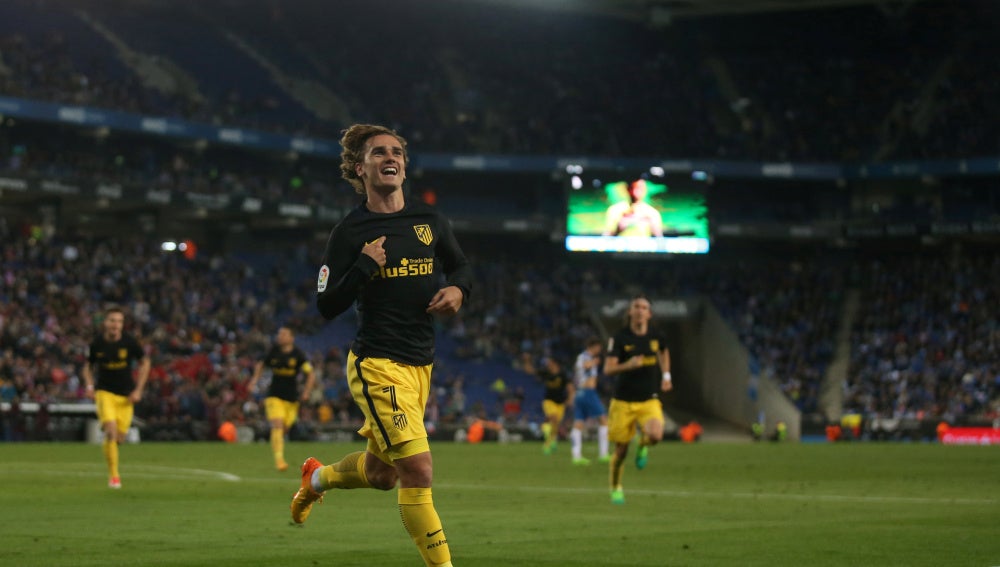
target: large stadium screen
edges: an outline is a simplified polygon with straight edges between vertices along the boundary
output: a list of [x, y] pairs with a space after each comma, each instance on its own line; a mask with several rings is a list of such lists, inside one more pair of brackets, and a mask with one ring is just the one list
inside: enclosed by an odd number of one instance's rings
[[706, 199], [706, 178], [699, 174], [667, 177], [647, 173], [627, 174], [620, 172], [586, 171], [579, 169], [569, 173], [567, 226], [565, 244], [567, 251], [594, 252], [684, 254], [701, 254], [709, 252], [709, 232]]

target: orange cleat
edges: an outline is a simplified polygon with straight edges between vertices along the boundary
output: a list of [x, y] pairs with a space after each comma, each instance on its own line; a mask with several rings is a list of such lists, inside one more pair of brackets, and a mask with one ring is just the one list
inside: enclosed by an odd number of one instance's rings
[[293, 497], [290, 507], [292, 519], [295, 523], [300, 524], [304, 523], [310, 514], [313, 503], [323, 501], [323, 494], [312, 489], [311, 484], [311, 479], [314, 471], [324, 465], [313, 457], [309, 457], [303, 464], [301, 468], [301, 483], [300, 487]]

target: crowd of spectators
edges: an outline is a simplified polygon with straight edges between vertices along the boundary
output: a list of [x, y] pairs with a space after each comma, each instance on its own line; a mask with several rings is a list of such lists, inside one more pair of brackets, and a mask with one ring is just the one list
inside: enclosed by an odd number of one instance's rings
[[1000, 276], [1000, 254], [982, 253], [953, 256], [907, 254], [871, 260], [860, 271], [861, 308], [852, 333], [851, 363], [845, 390], [844, 412], [890, 419], [939, 419], [952, 422], [965, 416], [979, 415], [989, 419], [1000, 418], [1000, 295], [995, 284]]
[[[1000, 407], [998, 296], [990, 285], [1000, 274], [1000, 258], [995, 253], [918, 256], [815, 257], [718, 257], [711, 259], [679, 259], [655, 271], [643, 262], [598, 258], [561, 258], [552, 243], [509, 242], [502, 254], [485, 238], [468, 237], [466, 246], [476, 270], [476, 292], [458, 316], [440, 323], [441, 344], [428, 420], [433, 427], [478, 418], [525, 426], [536, 417], [540, 386], [519, 367], [524, 358], [553, 357], [569, 367], [587, 336], [602, 332], [584, 297], [604, 291], [643, 291], [656, 299], [703, 294], [719, 309], [751, 356], [753, 371], [772, 378], [804, 414], [816, 413], [819, 389], [838, 345], [835, 336], [843, 314], [843, 297], [856, 288], [861, 302], [849, 344], [851, 363], [845, 388], [844, 411], [867, 416], [954, 420], [997, 417]], [[156, 435], [204, 438], [224, 419], [262, 429], [261, 392], [248, 392], [245, 385], [255, 362], [268, 346], [279, 323], [293, 326], [320, 372], [314, 399], [304, 407], [300, 436], [314, 436], [323, 425], [351, 425], [359, 419], [344, 382], [344, 349], [351, 333], [332, 333], [311, 307], [311, 277], [302, 277], [305, 253], [286, 254], [284, 259], [246, 261], [235, 255], [186, 258], [140, 240], [59, 238], [38, 234], [21, 235], [4, 227], [0, 287], [0, 402], [83, 401], [80, 368], [102, 306], [113, 302], [127, 307], [130, 330], [144, 339], [153, 361], [153, 373], [137, 414]], [[471, 370], [484, 364], [496, 374], [477, 374]], [[350, 313], [333, 324], [351, 325]]]
[[[198, 37], [215, 42], [235, 32], [283, 68], [330, 87], [356, 118], [397, 127], [420, 151], [801, 160], [927, 159], [998, 154], [998, 77], [988, 68], [999, 48], [984, 26], [992, 9], [988, 4], [922, 2], [892, 18], [869, 6], [809, 17], [810, 12], [748, 17], [738, 26], [726, 18], [684, 21], [667, 30], [600, 18], [448, 3], [400, 8], [407, 16], [384, 21], [377, 6], [353, 6], [357, 16], [382, 21], [387, 57], [373, 58], [353, 25], [330, 34], [319, 3], [255, 4], [234, 16], [229, 3], [136, 4], [122, 10], [82, 1], [73, 13], [61, 5], [14, 0], [0, 7], [0, 16], [20, 15], [24, 25], [14, 30], [0, 17], [0, 95], [285, 132], [335, 136], [342, 123], [316, 117], [231, 48], [201, 67], [188, 42], [172, 42], [196, 16]], [[827, 257], [679, 259], [662, 271], [610, 258], [566, 258], [529, 236], [498, 251], [494, 238], [467, 237], [478, 288], [459, 316], [441, 325], [444, 349], [428, 414], [434, 424], [469, 418], [528, 420], [538, 384], [521, 380], [519, 360], [549, 356], [569, 365], [588, 336], [600, 332], [584, 301], [588, 293], [642, 291], [657, 297], [702, 293], [716, 305], [750, 353], [755, 372], [772, 377], [803, 412], [816, 412], [820, 386], [837, 347], [835, 336], [847, 290], [858, 289], [863, 305], [851, 338], [845, 409], [871, 416], [954, 418], [998, 414], [997, 322], [997, 255], [882, 258], [864, 263]], [[297, 278], [307, 260], [302, 252], [263, 262], [212, 254], [190, 259], [160, 251], [155, 242], [28, 233], [0, 224], [0, 401], [81, 400], [79, 368], [99, 310], [110, 301], [128, 306], [131, 330], [144, 338], [154, 359], [154, 374], [137, 414], [168, 433], [197, 422], [201, 437], [221, 420], [260, 421], [259, 395], [245, 391], [246, 377], [281, 321], [293, 323], [304, 337], [326, 333], [310, 304], [310, 278]], [[3, 117], [0, 133], [0, 173], [77, 179], [193, 193], [252, 197], [345, 208], [358, 201], [330, 161], [259, 154], [156, 138], [39, 124]], [[827, 188], [804, 197], [766, 181], [733, 202], [712, 212], [728, 220], [809, 221], [851, 213], [843, 188]], [[359, 418], [343, 382], [343, 343], [317, 340], [310, 352], [325, 382], [305, 409], [303, 423], [353, 423]], [[153, 54], [201, 80], [200, 94], [151, 88], [95, 30], [95, 20], [137, 51]], [[982, 207], [983, 180], [974, 180], [948, 198], [897, 204], [886, 212], [930, 222], [953, 215], [990, 220], [1000, 203]], [[479, 203], [510, 198], [509, 181], [482, 182]], [[495, 363], [515, 374], [480, 376], [467, 373], [468, 361]], [[142, 35], [152, 9], [176, 15], [161, 21], [155, 38]], [[211, 65], [238, 68], [249, 80], [227, 85]], [[523, 208], [546, 215], [537, 196]], [[860, 26], [871, 31], [867, 41], [848, 31]]]
[[[234, 10], [230, 3], [112, 4], [83, 2], [72, 12], [52, 3], [41, 9], [24, 0], [14, 0], [3, 12], [30, 23], [18, 29], [0, 26], [0, 93], [207, 122], [336, 137], [345, 119], [391, 124], [427, 151], [533, 154], [688, 157], [770, 160], [856, 161], [996, 155], [1000, 150], [996, 109], [987, 103], [1000, 95], [1000, 84], [989, 68], [998, 47], [989, 25], [997, 8], [986, 2], [920, 2], [893, 16], [871, 5], [847, 9], [686, 20], [666, 29], [595, 16], [450, 2], [399, 7], [400, 17], [384, 21], [377, 6], [353, 5], [343, 17], [382, 21], [383, 49], [393, 57], [368, 56], [363, 27], [341, 26], [330, 34], [323, 3], [253, 4]], [[83, 22], [98, 22], [128, 48], [180, 69], [201, 87], [197, 94], [147, 86], [122, 51]], [[310, 115], [308, 95], [296, 90], [296, 82], [275, 77], [274, 69], [285, 69], [346, 109], [335, 117]], [[235, 47], [230, 38], [239, 36], [254, 46], [253, 56]], [[216, 56], [206, 60], [191, 41], [211, 47]]]

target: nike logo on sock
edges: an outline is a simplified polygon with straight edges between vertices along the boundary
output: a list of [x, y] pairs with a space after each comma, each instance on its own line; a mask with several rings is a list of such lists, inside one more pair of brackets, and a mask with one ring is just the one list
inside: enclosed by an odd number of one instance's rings
[[425, 536], [429, 538], [443, 531], [443, 528], [432, 532], [427, 532]]

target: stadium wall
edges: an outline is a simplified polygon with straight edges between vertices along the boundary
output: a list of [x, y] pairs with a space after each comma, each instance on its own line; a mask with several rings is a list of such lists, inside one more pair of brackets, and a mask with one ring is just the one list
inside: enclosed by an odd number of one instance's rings
[[742, 429], [749, 430], [750, 425], [763, 416], [766, 437], [772, 436], [779, 421], [787, 425], [787, 439], [798, 441], [801, 436], [801, 413], [787, 398], [776, 383], [770, 377], [753, 375], [748, 353], [736, 334], [709, 301], [700, 298], [690, 317], [673, 321], [666, 328], [671, 348], [672, 364], [681, 379], [676, 381], [675, 404], [730, 423]]

